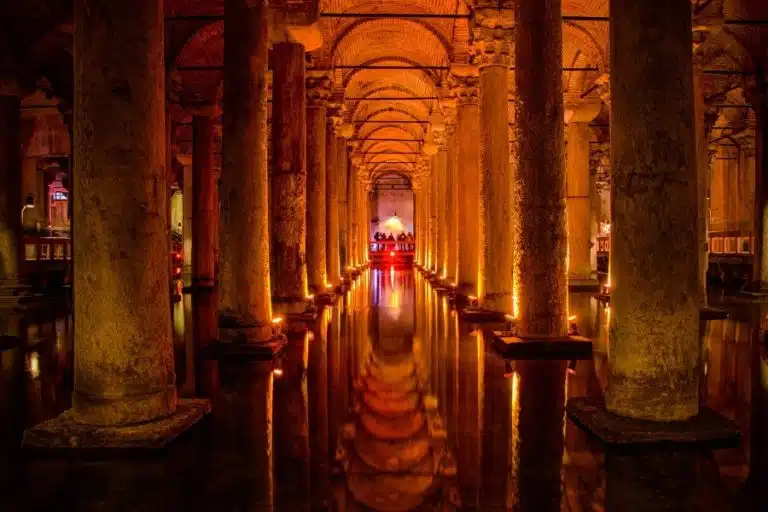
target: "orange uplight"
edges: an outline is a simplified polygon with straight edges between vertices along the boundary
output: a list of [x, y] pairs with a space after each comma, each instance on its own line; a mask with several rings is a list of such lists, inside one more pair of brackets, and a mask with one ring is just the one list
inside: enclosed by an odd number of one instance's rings
[[280, 368], [274, 368], [273, 371], [274, 376], [277, 377], [281, 377], [283, 374], [283, 370]]
[[283, 318], [281, 317], [276, 317], [271, 320], [272, 324], [276, 324], [274, 325], [280, 324], [283, 320]]
[[573, 316], [569, 316], [568, 319], [570, 321], [574, 321], [578, 318], [577, 317], [576, 315], [571, 315]]
[[394, 251], [390, 251], [390, 256], [395, 256], [395, 252]]

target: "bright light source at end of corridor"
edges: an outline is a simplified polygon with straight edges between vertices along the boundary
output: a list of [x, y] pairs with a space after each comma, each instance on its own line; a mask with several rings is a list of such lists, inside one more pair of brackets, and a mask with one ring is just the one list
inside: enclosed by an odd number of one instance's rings
[[275, 325], [279, 324], [283, 322], [283, 318], [281, 317], [276, 317], [271, 320], [272, 324], [276, 324]]
[[568, 320], [570, 321], [574, 321], [578, 318], [577, 317], [576, 315], [572, 315], [568, 317]]
[[280, 368], [274, 368], [273, 371], [274, 376], [277, 377], [281, 377], [283, 374], [283, 370]]

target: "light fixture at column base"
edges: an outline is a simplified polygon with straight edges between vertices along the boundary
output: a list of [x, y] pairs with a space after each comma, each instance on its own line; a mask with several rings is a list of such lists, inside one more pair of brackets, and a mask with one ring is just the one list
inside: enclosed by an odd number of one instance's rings
[[173, 415], [150, 422], [126, 426], [110, 427], [88, 425], [75, 421], [71, 410], [66, 411], [58, 417], [48, 420], [28, 429], [24, 433], [22, 444], [24, 448], [39, 450], [123, 450], [159, 449], [165, 447], [193, 426], [212, 410], [210, 400], [200, 399], [180, 399]]
[[628, 418], [611, 413], [605, 407], [603, 403], [597, 400], [582, 397], [569, 399], [566, 406], [567, 416], [581, 429], [608, 447], [618, 449], [669, 447], [726, 448], [738, 446], [741, 440], [741, 433], [735, 423], [709, 408], [702, 407], [697, 415], [687, 421], [673, 422], [658, 422]]

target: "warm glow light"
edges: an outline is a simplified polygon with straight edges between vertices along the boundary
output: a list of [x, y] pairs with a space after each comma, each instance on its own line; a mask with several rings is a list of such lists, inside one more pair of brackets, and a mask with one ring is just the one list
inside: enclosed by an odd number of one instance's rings
[[516, 318], [514, 315], [509, 314], [505, 314], [505, 319], [509, 321], [513, 321], [517, 319]]
[[271, 320], [272, 324], [276, 324], [274, 325], [280, 324], [283, 320], [283, 318], [281, 317], [276, 317]]
[[281, 377], [283, 374], [283, 370], [280, 368], [274, 368], [273, 371], [274, 376], [277, 377]]
[[311, 342], [312, 341], [314, 341], [315, 337], [313, 332], [309, 331], [311, 332], [307, 332], [307, 340]]
[[395, 256], [395, 252], [394, 251], [390, 251], [390, 256], [393, 256], [391, 257]]
[[573, 316], [569, 316], [568, 319], [570, 321], [574, 321], [578, 318], [577, 317], [576, 315], [571, 315]]
[[306, 297], [306, 299], [311, 301], [312, 300], [314, 299], [314, 295], [312, 294], [308, 294]]
[[332, 289], [333, 287], [334, 286], [330, 284], [326, 284], [325, 288], [328, 289]]
[[40, 374], [39, 360], [39, 356], [37, 352], [31, 352], [28, 357], [27, 366], [27, 370], [33, 380], [39, 378]]

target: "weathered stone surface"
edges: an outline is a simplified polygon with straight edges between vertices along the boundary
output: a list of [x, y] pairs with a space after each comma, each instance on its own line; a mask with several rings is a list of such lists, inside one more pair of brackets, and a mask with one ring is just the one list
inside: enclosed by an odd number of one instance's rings
[[20, 126], [20, 101], [18, 96], [8, 96], [0, 95], [0, 277], [13, 277], [17, 275], [19, 270], [19, 239], [21, 231], [20, 215], [21, 207], [21, 148], [19, 136]]
[[215, 282], [215, 234], [218, 228], [218, 205], [215, 201], [215, 191], [216, 187], [214, 167], [214, 121], [211, 115], [203, 115], [199, 113], [193, 117], [193, 176], [192, 250], [192, 284], [199, 286], [213, 286]]
[[612, 6], [611, 55], [611, 135], [612, 203], [613, 207], [611, 261], [612, 282], [609, 373], [606, 400], [607, 409], [622, 416], [663, 421], [684, 420], [696, 415], [699, 405], [700, 353], [699, 322], [700, 295], [698, 265], [698, 240], [697, 173], [694, 116], [690, 4], [684, 0], [655, 0], [638, 3], [627, 0], [616, 0]]
[[267, 7], [265, 1], [227, 0], [225, 6], [227, 32], [224, 51], [225, 66], [224, 70], [222, 171], [220, 204], [219, 267], [220, 278], [219, 309], [239, 322], [257, 328], [253, 333], [255, 340], [266, 340], [272, 336], [270, 321], [272, 314], [270, 280], [267, 163], [267, 116], [266, 83], [268, 30], [267, 25]]
[[341, 143], [334, 133], [333, 126], [329, 123], [326, 135], [326, 244], [327, 282], [335, 287], [341, 283], [340, 239], [339, 204], [340, 166], [338, 160], [339, 151], [338, 147]]
[[65, 449], [98, 450], [127, 449], [154, 449], [163, 448], [195, 424], [212, 410], [209, 400], [197, 399], [183, 399], [178, 401], [178, 405], [173, 413], [168, 416], [158, 418], [153, 421], [131, 425], [102, 427], [79, 422], [73, 411], [68, 411], [58, 417], [39, 424], [25, 431], [23, 441], [23, 447], [46, 450]]
[[302, 44], [284, 42], [275, 45], [272, 50], [274, 64], [273, 79], [272, 128], [272, 163], [270, 206], [272, 296], [278, 306], [292, 312], [292, 304], [302, 309], [301, 305], [308, 293], [306, 249], [307, 219], [306, 106], [305, 77], [305, 50]]
[[[313, 93], [308, 91], [311, 96], [307, 109], [307, 184], [306, 222], [307, 226], [306, 249], [308, 283], [309, 289], [313, 294], [324, 293], [327, 279], [327, 255], [326, 224], [327, 220], [326, 137], [326, 116], [327, 110], [322, 97], [317, 97], [318, 93]], [[321, 90], [324, 85], [312, 82], [311, 87]]]
[[516, 131], [518, 162], [515, 188], [519, 195], [519, 236], [517, 244], [519, 266], [516, 277], [519, 284], [518, 330], [522, 335], [536, 337], [558, 337], [567, 335], [566, 233], [565, 204], [564, 127], [562, 75], [562, 35], [561, 2], [556, 0], [542, 2], [528, 0], [518, 3], [515, 10], [517, 42], [515, 47], [516, 63], [515, 81], [517, 86], [516, 111]]
[[129, 4], [92, 0], [80, 0], [75, 3], [74, 57], [77, 61], [74, 118], [74, 222], [77, 228], [74, 232], [74, 316], [78, 326], [75, 336], [75, 381], [70, 418], [81, 423], [113, 427], [149, 421], [174, 414], [177, 400], [171, 335], [169, 291], [168, 187], [165, 157], [163, 14], [163, 1], [143, 0]]
[[566, 181], [567, 236], [568, 252], [568, 275], [571, 283], [575, 280], [587, 280], [591, 278], [592, 269], [591, 264], [591, 205], [589, 159], [592, 130], [587, 122], [570, 122], [566, 129], [567, 146], [565, 163], [567, 176]]
[[494, 64], [481, 67], [480, 72], [480, 160], [481, 164], [479, 214], [480, 225], [478, 241], [479, 253], [477, 295], [484, 307], [505, 313], [513, 312], [512, 294], [513, 288], [512, 276], [513, 246], [511, 223], [512, 187], [511, 167], [509, 161], [508, 118], [506, 104], [509, 87], [507, 66]]

